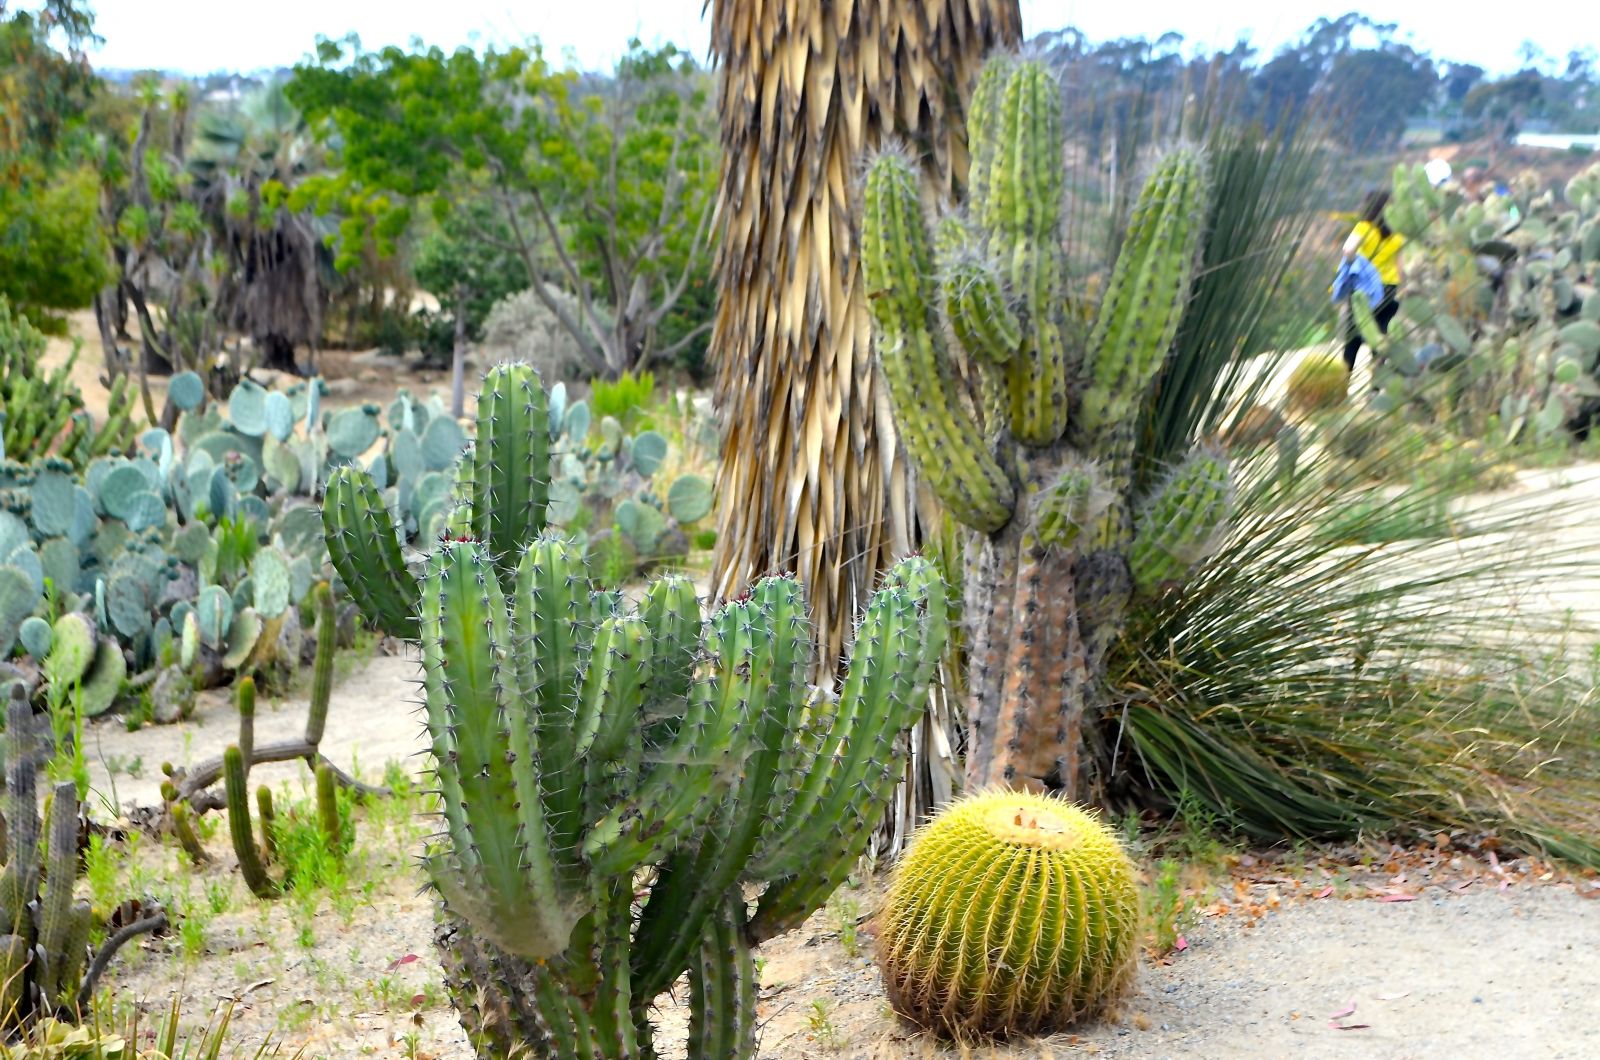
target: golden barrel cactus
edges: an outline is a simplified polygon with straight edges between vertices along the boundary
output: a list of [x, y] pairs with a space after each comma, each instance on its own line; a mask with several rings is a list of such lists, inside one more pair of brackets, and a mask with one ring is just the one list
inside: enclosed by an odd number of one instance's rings
[[1286, 385], [1287, 402], [1291, 410], [1301, 414], [1310, 414], [1338, 407], [1345, 401], [1351, 373], [1340, 357], [1324, 354], [1310, 354], [1303, 358], [1292, 371]]
[[1062, 800], [1020, 791], [992, 791], [958, 800], [924, 827], [898, 865], [880, 917], [878, 955], [890, 1000], [900, 1015], [939, 1034], [962, 1038], [1051, 1033], [1097, 1011], [1129, 990], [1135, 974], [1139, 911], [1135, 868], [1116, 838], [1097, 818]]

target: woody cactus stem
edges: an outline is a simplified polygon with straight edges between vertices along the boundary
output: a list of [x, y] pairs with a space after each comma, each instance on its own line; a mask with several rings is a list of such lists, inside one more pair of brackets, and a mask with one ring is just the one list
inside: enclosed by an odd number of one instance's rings
[[[1198, 150], [1182, 146], [1165, 155], [1142, 190], [1091, 332], [1077, 343], [1065, 312], [1068, 278], [1059, 232], [1064, 207], [1059, 90], [1042, 64], [1002, 56], [986, 63], [972, 101], [970, 200], [928, 234], [915, 163], [898, 150], [884, 151], [870, 166], [866, 183], [863, 255], [880, 363], [910, 457], [951, 513], [975, 534], [964, 591], [970, 638], [968, 783], [973, 788], [997, 784], [1095, 799], [1097, 780], [1084, 769], [1105, 655], [1134, 592], [1159, 592], [1184, 577], [1226, 531], [1233, 490], [1220, 454], [1198, 452], [1147, 496], [1135, 496], [1131, 483], [1136, 425], [1177, 332], [1195, 270], [1208, 198], [1205, 162]], [[945, 334], [954, 335], [978, 374], [978, 393], [968, 393]]]
[[[673, 575], [650, 584], [636, 610], [623, 610], [614, 594], [591, 591], [578, 547], [544, 528], [545, 421], [536, 375], [525, 365], [496, 367], [483, 385], [466, 528], [437, 543], [418, 582], [424, 702], [444, 826], [425, 863], [443, 902], [438, 937], [452, 995], [481, 1056], [640, 1058], [653, 1056], [649, 1010], [654, 999], [687, 972], [691, 999], [690, 1057], [722, 1060], [755, 1056], [754, 944], [797, 924], [822, 904], [859, 857], [901, 771], [896, 738], [915, 718], [947, 635], [944, 589], [928, 561], [913, 556], [892, 568], [858, 627], [847, 681], [836, 703], [819, 697], [805, 684], [811, 642], [802, 592], [792, 577], [768, 577], [706, 619], [689, 581]], [[359, 553], [390, 545], [349, 537], [350, 569], [389, 578], [380, 560]], [[345, 485], [329, 499], [364, 495], [365, 472], [341, 469]], [[329, 536], [346, 534], [357, 516], [335, 511], [326, 516]]]
[[73, 1018], [89, 1001], [99, 976], [119, 948], [138, 935], [164, 927], [167, 919], [159, 913], [131, 924], [104, 942], [90, 963], [89, 942], [94, 924], [92, 906], [76, 897], [80, 804], [73, 782], [57, 783], [49, 797], [48, 833], [42, 837], [37, 794], [37, 745], [31, 709], [17, 684], [7, 705], [7, 754], [4, 804], [5, 863], [0, 869], [0, 1037], [8, 1038], [41, 1017]]

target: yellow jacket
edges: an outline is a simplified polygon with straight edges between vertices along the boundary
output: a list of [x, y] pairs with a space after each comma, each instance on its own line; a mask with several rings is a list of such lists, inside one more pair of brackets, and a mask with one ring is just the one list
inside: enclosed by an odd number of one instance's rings
[[1377, 270], [1382, 281], [1387, 286], [1397, 286], [1400, 281], [1399, 253], [1405, 242], [1405, 238], [1398, 233], [1392, 233], [1385, 239], [1377, 226], [1362, 220], [1355, 227], [1353, 235], [1361, 240], [1357, 251], [1369, 260]]

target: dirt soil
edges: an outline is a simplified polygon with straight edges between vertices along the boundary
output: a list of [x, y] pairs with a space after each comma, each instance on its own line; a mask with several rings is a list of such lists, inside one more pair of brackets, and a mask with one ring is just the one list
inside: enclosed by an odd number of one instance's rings
[[[1591, 1057], [1600, 1055], [1600, 886], [1528, 861], [1507, 862], [1444, 850], [1423, 859], [1354, 852], [1291, 868], [1248, 854], [1194, 885], [1205, 907], [1177, 953], [1143, 962], [1136, 991], [1109, 1018], [1059, 1038], [969, 1049], [939, 1045], [896, 1020], [888, 1009], [871, 953], [870, 919], [885, 882], [875, 878], [842, 892], [800, 929], [762, 947], [761, 1057], [1267, 1057]], [[433, 824], [379, 805], [358, 812], [357, 842], [345, 891], [259, 902], [248, 896], [217, 814], [202, 824], [212, 863], [195, 870], [169, 842], [138, 841], [126, 859], [137, 890], [172, 895], [190, 913], [191, 929], [130, 946], [104, 983], [156, 1010], [180, 994], [190, 1019], [202, 1022], [219, 1000], [238, 999], [233, 1045], [252, 1048], [270, 1034], [316, 1058], [416, 1056], [448, 1060], [473, 1056], [444, 994], [432, 940], [433, 907], [415, 858]], [[416, 664], [412, 657], [381, 655], [349, 665], [336, 686], [323, 748], [337, 763], [375, 781], [390, 761], [420, 773], [423, 731], [413, 708]], [[191, 721], [126, 733], [114, 717], [90, 726], [89, 747], [99, 817], [114, 805], [156, 803], [160, 762], [194, 763], [234, 741], [237, 722], [225, 691], [203, 694]], [[398, 384], [423, 392], [443, 376], [409, 371], [371, 353], [329, 353], [320, 365], [341, 403], [389, 399]], [[255, 724], [258, 742], [297, 733], [305, 717], [303, 696], [263, 697]], [[89, 319], [74, 321], [74, 331], [87, 337], [75, 374], [92, 411], [104, 413], [98, 345]], [[661, 998], [658, 1013], [662, 1056], [681, 1056], [686, 1013], [672, 997]], [[308, 782], [303, 765], [258, 766], [252, 778], [299, 794]], [[1580, 602], [1565, 585], [1558, 601], [1595, 613], [1595, 589], [1585, 584]], [[1600, 475], [1579, 470], [1574, 484], [1600, 494]], [[64, 357], [70, 346], [53, 339], [47, 358]]]
[[[1195, 884], [1204, 905], [1180, 952], [1143, 963], [1136, 992], [1109, 1019], [1058, 1038], [965, 1050], [940, 1045], [892, 1018], [872, 959], [871, 918], [885, 887], [881, 877], [844, 890], [801, 929], [762, 947], [761, 1058], [942, 1056], [1277, 1057], [1596, 1056], [1600, 1051], [1600, 884], [1529, 861], [1507, 861], [1442, 848], [1421, 853], [1366, 848], [1322, 855], [1307, 865], [1259, 854], [1234, 855], [1211, 881]], [[202, 1017], [221, 999], [240, 997], [236, 1041], [252, 1047], [270, 1033], [314, 1057], [404, 1056], [413, 1034], [418, 1057], [466, 1058], [472, 1055], [445, 999], [432, 940], [433, 909], [415, 862], [428, 822], [394, 820], [380, 807], [361, 814], [352, 890], [343, 904], [330, 897], [258, 903], [244, 890], [220, 820], [207, 841], [214, 862], [198, 871], [184, 864], [173, 844], [142, 843], [133, 860], [197, 908], [220, 892], [229, 908], [205, 923], [203, 947], [188, 954], [177, 935], [151, 941], [111, 973], [109, 985], [158, 1006], [179, 992], [193, 1016]], [[324, 747], [337, 762], [374, 777], [386, 760], [419, 767], [420, 726], [411, 708], [415, 661], [383, 655], [353, 668], [335, 690]], [[121, 801], [153, 801], [157, 765], [212, 754], [233, 738], [235, 718], [224, 696], [211, 693], [192, 722], [125, 733], [108, 722], [91, 729], [91, 745], [144, 759], [142, 778], [116, 777]], [[287, 699], [259, 709], [258, 738], [294, 732], [304, 720], [304, 701]], [[681, 1055], [686, 1013], [666, 996], [657, 1011], [663, 1057]], [[299, 765], [261, 767], [251, 775], [303, 793], [306, 771]], [[96, 753], [95, 788], [107, 783], [106, 759]]]
[[[449, 372], [419, 367], [415, 359], [388, 356], [378, 350], [324, 350], [317, 355], [317, 371], [328, 387], [327, 407], [336, 408], [371, 402], [388, 403], [400, 387], [409, 387], [414, 394], [424, 397], [436, 388], [448, 390]], [[70, 377], [83, 395], [85, 407], [99, 422], [105, 418], [109, 390], [104, 379], [105, 363], [93, 311], [83, 310], [67, 314], [68, 335], [48, 337], [42, 363], [46, 371], [55, 368], [71, 355], [75, 342], [82, 343]], [[158, 413], [163, 406], [167, 377], [151, 376], [149, 382]], [[256, 370], [251, 377], [267, 386], [273, 383], [277, 373]], [[468, 355], [469, 376], [478, 369], [474, 356]]]

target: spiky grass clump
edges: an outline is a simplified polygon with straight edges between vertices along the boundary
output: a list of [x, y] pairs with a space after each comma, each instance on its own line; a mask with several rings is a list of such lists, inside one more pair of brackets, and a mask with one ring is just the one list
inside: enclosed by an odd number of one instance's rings
[[1097, 818], [1061, 800], [1024, 792], [992, 791], [958, 800], [937, 816], [916, 837], [897, 869], [882, 912], [878, 954], [891, 1004], [902, 1016], [939, 1034], [960, 1038], [1053, 1032], [1097, 1011], [1126, 992], [1134, 979], [1139, 902], [1134, 867], [1114, 836]]
[[1324, 354], [1313, 354], [1305, 357], [1294, 368], [1286, 384], [1286, 401], [1291, 410], [1303, 414], [1310, 414], [1338, 407], [1346, 398], [1350, 373], [1340, 357]]

